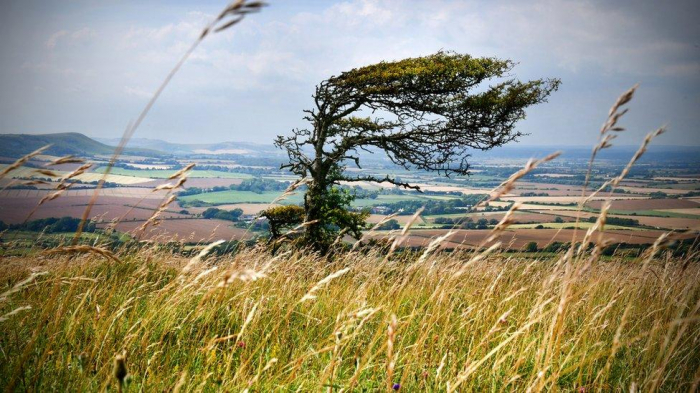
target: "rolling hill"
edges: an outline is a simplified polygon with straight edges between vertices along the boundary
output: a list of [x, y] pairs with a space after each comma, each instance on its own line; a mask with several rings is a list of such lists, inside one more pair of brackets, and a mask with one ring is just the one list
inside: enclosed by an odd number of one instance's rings
[[[29, 153], [46, 145], [50, 144], [52, 145], [44, 154], [61, 156], [71, 154], [81, 156], [108, 155], [114, 152], [115, 147], [107, 145], [92, 139], [80, 133], [56, 133], [54, 134], [41, 134], [37, 135], [23, 134], [0, 134], [0, 157], [17, 158]], [[136, 148], [127, 148], [124, 153], [148, 156], [162, 156], [164, 153], [152, 149]]]

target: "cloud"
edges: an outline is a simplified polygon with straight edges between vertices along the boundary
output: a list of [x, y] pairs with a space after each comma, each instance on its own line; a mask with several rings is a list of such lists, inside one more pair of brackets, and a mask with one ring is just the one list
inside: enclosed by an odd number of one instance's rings
[[[542, 128], [559, 130], [573, 141], [591, 126], [582, 122], [598, 109], [602, 112], [618, 94], [636, 82], [642, 82], [638, 112], [648, 115], [644, 124], [682, 121], [688, 125], [698, 124], [700, 117], [673, 104], [680, 96], [688, 102], [698, 102], [700, 86], [700, 50], [696, 46], [700, 28], [694, 19], [665, 13], [692, 13], [687, 7], [645, 5], [652, 0], [614, 4], [601, 0], [551, 0], [515, 1], [440, 0], [420, 1], [383, 0], [348, 0], [342, 1], [274, 4], [224, 33], [209, 35], [168, 86], [149, 119], [154, 124], [164, 124], [188, 137], [190, 126], [209, 131], [213, 139], [231, 138], [226, 134], [234, 114], [236, 127], [258, 130], [243, 136], [265, 142], [283, 129], [305, 125], [300, 119], [316, 84], [343, 71], [368, 64], [430, 54], [442, 50], [512, 59], [520, 63], [513, 72], [518, 78], [563, 77], [564, 84], [545, 109], [533, 108], [522, 130], [533, 133]], [[1, 42], [3, 53], [15, 55], [0, 59], [3, 87], [1, 101], [15, 100], [22, 108], [39, 101], [78, 123], [88, 113], [95, 122], [115, 122], [114, 128], [121, 128], [123, 122], [158, 85], [219, 9], [214, 6], [195, 2], [166, 5], [158, 3], [138, 4], [127, 1], [117, 7], [98, 5], [78, 11], [59, 8], [48, 14], [32, 14], [25, 19], [38, 21], [37, 38]], [[17, 118], [12, 124], [21, 127], [31, 118], [36, 129], [41, 119], [28, 112], [25, 116], [0, 104], [0, 118]], [[59, 98], [73, 86], [85, 87], [70, 101]], [[652, 88], [648, 102], [641, 104], [646, 86]], [[107, 116], [99, 117], [100, 108], [120, 108], [120, 112], [105, 109]], [[29, 28], [26, 23], [18, 23], [19, 32]], [[44, 93], [30, 93], [39, 85]], [[540, 109], [547, 121], [537, 119]], [[653, 106], [656, 100], [669, 107]]]
[[68, 31], [64, 30], [59, 30], [61, 31], [56, 32], [49, 37], [45, 44], [47, 48], [51, 49], [55, 48], [56, 45], [59, 39], [64, 36], [68, 35]]
[[94, 30], [85, 26], [84, 28], [70, 32], [67, 30], [60, 30], [52, 34], [46, 42], [45, 44], [48, 49], [54, 49], [60, 40], [64, 39], [66, 37], [72, 42], [76, 42], [90, 38], [94, 38], [96, 34]]

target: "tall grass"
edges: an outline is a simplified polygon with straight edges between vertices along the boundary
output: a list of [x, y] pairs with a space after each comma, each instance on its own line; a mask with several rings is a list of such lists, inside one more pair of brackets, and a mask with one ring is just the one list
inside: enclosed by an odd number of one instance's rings
[[0, 269], [5, 280], [0, 308], [2, 333], [0, 337], [0, 386], [7, 390], [111, 390], [119, 388], [114, 359], [120, 358], [127, 371], [124, 391], [211, 390], [340, 390], [381, 389], [469, 391], [586, 390], [694, 391], [700, 378], [700, 265], [662, 253], [638, 263], [620, 260], [588, 264], [585, 270], [573, 268], [565, 253], [560, 259], [517, 259], [504, 254], [440, 253], [423, 258], [397, 258], [388, 262], [382, 252], [361, 250], [338, 256], [332, 261], [299, 250], [276, 256], [255, 248], [232, 255], [192, 261], [153, 249], [120, 254], [120, 262], [89, 253], [78, 256], [8, 260]]

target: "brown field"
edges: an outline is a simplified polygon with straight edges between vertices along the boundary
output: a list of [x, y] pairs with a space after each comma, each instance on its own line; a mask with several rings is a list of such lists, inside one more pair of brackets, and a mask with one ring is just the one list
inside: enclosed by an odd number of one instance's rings
[[[627, 200], [615, 200], [611, 202], [611, 210], [625, 210], [629, 211], [642, 210], [667, 209], [687, 209], [700, 207], [700, 203], [686, 199], [631, 199]], [[586, 205], [595, 209], [600, 209], [604, 202], [602, 201], [591, 201]]]
[[[231, 240], [248, 238], [252, 238], [253, 234], [244, 229], [231, 227], [231, 222], [222, 220], [210, 219], [170, 219], [172, 220], [162, 220], [158, 226], [148, 228], [142, 237], [143, 240], [164, 241], [177, 240], [187, 242], [209, 242], [221, 239], [226, 240]], [[117, 230], [123, 232], [133, 233], [144, 223], [140, 222], [122, 222], [116, 225]]]
[[[153, 199], [162, 199], [167, 191], [162, 190], [154, 192], [151, 188], [131, 187], [118, 187], [116, 188], [104, 188], [99, 190], [99, 198], [112, 197], [138, 198]], [[0, 192], [0, 200], [4, 200], [7, 198], [42, 198], [55, 190], [42, 190], [20, 189], [9, 189]], [[57, 200], [75, 197], [89, 197], [93, 195], [94, 189], [69, 189], [62, 194]]]
[[661, 192], [672, 195], [680, 195], [684, 194], [688, 191], [683, 189], [661, 188], [634, 187], [621, 186], [623, 187], [617, 187], [634, 194], [649, 194], [653, 192]]
[[[582, 240], [585, 235], [585, 230], [574, 231], [569, 229], [520, 229], [516, 231], [508, 230], [501, 234], [498, 238], [505, 248], [520, 249], [530, 242], [536, 242], [540, 248], [555, 241], [562, 242], [571, 242], [575, 231], [577, 241]], [[664, 231], [652, 230], [646, 231], [617, 230], [604, 232], [604, 239], [613, 243], [652, 244]], [[459, 230], [447, 241], [443, 242], [442, 248], [469, 247], [477, 246], [490, 236], [491, 230]], [[446, 234], [448, 230], [423, 230], [417, 229], [411, 231], [409, 237], [403, 245], [410, 246], [426, 246], [435, 238]], [[694, 238], [696, 234], [686, 234], [681, 238]], [[379, 233], [372, 237], [384, 237], [388, 235]], [[597, 239], [598, 233], [597, 231], [592, 238]]]
[[622, 187], [645, 187], [649, 182], [649, 180], [637, 179], [633, 180], [624, 180], [620, 182], [619, 186]]
[[700, 179], [700, 173], [698, 174], [697, 174], [680, 175], [676, 177], [654, 177], [653, 180], [661, 180], [682, 181], [686, 181], [694, 179]]
[[[691, 229], [696, 230], [700, 229], [700, 215], [698, 219], [688, 218], [663, 217], [643, 216], [609, 215], [610, 217], [625, 218], [631, 218], [639, 221], [641, 225], [663, 228], [674, 229]], [[573, 218], [577, 216], [578, 212], [570, 210], [544, 211], [550, 214], [564, 217]], [[587, 212], [581, 212], [579, 216], [583, 219], [586, 219], [590, 217], [597, 217], [599, 214]], [[667, 210], [670, 212], [679, 212], [693, 211], [693, 209], [680, 209], [676, 210]], [[697, 210], [696, 213], [700, 214]]]
[[549, 205], [539, 204], [532, 204], [524, 203], [520, 206], [519, 210], [524, 211], [522, 210], [535, 211], [556, 211], [565, 210], [574, 211], [578, 210], [578, 207], [574, 205], [568, 206]]
[[[161, 199], [145, 199], [129, 197], [101, 197], [92, 208], [90, 218], [106, 221], [121, 217], [125, 220], [145, 220], [151, 217], [153, 210], [161, 203]], [[47, 202], [39, 207], [31, 217], [31, 219], [36, 219], [54, 217], [70, 217], [81, 218], [90, 198], [89, 196], [75, 196], [73, 197], [60, 197], [52, 201]], [[0, 206], [0, 221], [7, 223], [20, 223], [25, 221], [32, 210], [36, 208], [41, 198], [4, 197]], [[184, 218], [189, 216], [177, 213], [181, 208], [174, 202], [167, 210], [160, 215], [164, 218]], [[138, 204], [138, 208], [130, 208]]]
[[544, 183], [520, 182], [515, 185], [513, 193], [519, 195], [526, 192], [548, 193], [551, 196], [570, 196], [581, 197], [583, 189], [579, 186]]
[[[547, 203], [551, 204], [556, 203], [566, 204], [573, 203], [578, 203], [581, 199], [580, 195], [578, 196], [565, 196], [521, 197], [515, 197], [509, 196], [500, 198], [503, 200], [527, 203], [527, 202], [540, 203]], [[614, 195], [610, 197], [606, 194], [593, 197], [594, 200], [602, 200], [604, 199], [621, 200], [646, 199], [647, 197], [622, 195]]]

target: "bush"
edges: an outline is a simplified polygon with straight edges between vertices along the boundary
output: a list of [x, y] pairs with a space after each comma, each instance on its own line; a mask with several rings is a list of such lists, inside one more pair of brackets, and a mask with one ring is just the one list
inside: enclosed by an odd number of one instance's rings
[[396, 230], [401, 228], [401, 226], [397, 220], [396, 219], [392, 219], [384, 223], [377, 228], [379, 230]]
[[526, 252], [537, 252], [538, 250], [538, 246], [536, 242], [530, 242], [525, 245], [524, 250]]
[[215, 208], [208, 208], [202, 213], [202, 217], [206, 219], [219, 219], [231, 221], [236, 222], [243, 213], [242, 209], [237, 208], [229, 211], [221, 209]]

